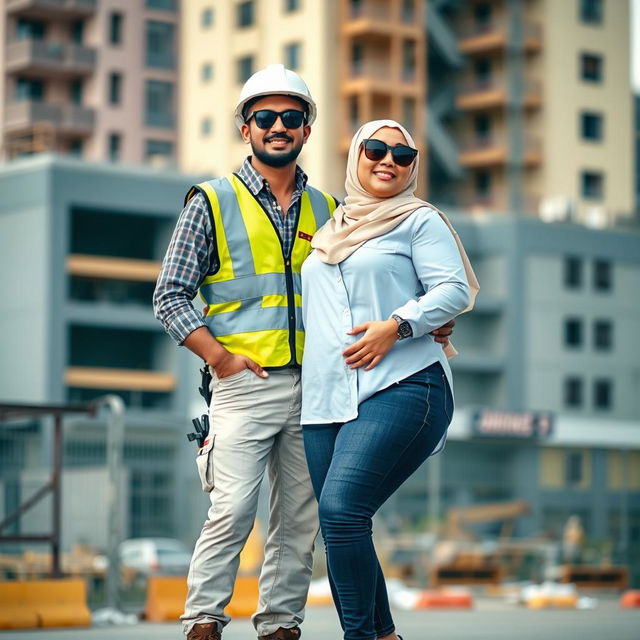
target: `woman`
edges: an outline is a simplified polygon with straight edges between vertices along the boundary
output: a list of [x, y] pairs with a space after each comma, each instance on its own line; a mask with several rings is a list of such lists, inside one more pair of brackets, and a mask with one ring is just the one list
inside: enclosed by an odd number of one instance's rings
[[332, 591], [346, 640], [398, 639], [391, 616], [384, 580], [370, 535], [373, 514], [428, 457], [442, 448], [453, 409], [450, 369], [442, 348], [428, 333], [471, 307], [478, 287], [464, 253], [445, 217], [413, 194], [417, 184], [418, 158], [413, 139], [401, 125], [388, 119], [366, 123], [353, 137], [348, 158], [345, 204], [337, 208], [333, 219], [314, 235], [312, 252], [302, 268], [303, 311], [306, 339], [302, 371], [302, 417], [306, 455], [319, 510]]

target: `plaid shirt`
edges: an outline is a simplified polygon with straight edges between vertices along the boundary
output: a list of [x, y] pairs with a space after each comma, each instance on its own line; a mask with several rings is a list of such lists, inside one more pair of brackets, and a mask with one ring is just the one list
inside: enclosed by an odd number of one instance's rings
[[[210, 219], [205, 198], [201, 193], [197, 193], [182, 210], [164, 259], [153, 297], [154, 315], [179, 345], [196, 329], [205, 325], [201, 311], [194, 308], [192, 302], [205, 276], [216, 269], [219, 263]], [[285, 254], [289, 255], [300, 205], [300, 198], [306, 187], [307, 175], [296, 165], [294, 190], [288, 211], [284, 215], [265, 178], [254, 169], [248, 157], [237, 174], [262, 206], [274, 223], [283, 243]]]

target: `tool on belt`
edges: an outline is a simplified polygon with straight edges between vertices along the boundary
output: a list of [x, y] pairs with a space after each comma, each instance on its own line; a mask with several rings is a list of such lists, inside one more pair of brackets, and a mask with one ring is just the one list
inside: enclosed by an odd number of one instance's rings
[[[191, 419], [195, 428], [195, 432], [188, 433], [187, 437], [189, 441], [197, 441], [198, 447], [202, 447], [209, 432], [209, 417], [207, 413], [198, 418]], [[201, 377], [201, 384], [198, 390], [200, 394], [204, 399], [208, 408], [211, 402], [212, 394], [210, 389], [211, 385], [212, 377], [209, 371], [209, 368], [205, 361], [203, 368], [200, 369]]]

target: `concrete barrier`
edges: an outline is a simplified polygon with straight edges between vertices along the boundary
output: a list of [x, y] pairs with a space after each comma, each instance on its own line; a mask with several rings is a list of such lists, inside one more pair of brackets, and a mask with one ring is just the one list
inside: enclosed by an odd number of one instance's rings
[[471, 594], [467, 591], [458, 591], [457, 590], [428, 590], [421, 592], [413, 608], [417, 610], [426, 609], [440, 609], [444, 608], [449, 609], [471, 609], [473, 606], [473, 599]]
[[34, 628], [38, 627], [38, 618], [35, 607], [35, 603], [29, 602], [27, 598], [26, 583], [22, 581], [18, 582], [0, 582], [0, 629], [4, 630], [9, 629]]
[[624, 592], [620, 600], [620, 607], [627, 609], [636, 608], [640, 608], [640, 590], [629, 590]]
[[[147, 596], [144, 614], [145, 619], [156, 622], [177, 621], [184, 611], [185, 602], [187, 594], [187, 583], [185, 577], [165, 576], [151, 576], [148, 581]], [[227, 614], [233, 617], [249, 617], [256, 611], [258, 602], [258, 578], [254, 576], [237, 576], [232, 598], [225, 610]]]
[[86, 603], [86, 585], [82, 579], [70, 579], [68, 580], [44, 580], [20, 581], [0, 583], [0, 628], [5, 629], [48, 627], [83, 627], [91, 625], [91, 615]]
[[155, 622], [177, 621], [184, 611], [184, 607], [187, 594], [187, 582], [185, 576], [150, 576], [148, 580], [147, 591], [147, 596], [144, 614], [145, 619]]

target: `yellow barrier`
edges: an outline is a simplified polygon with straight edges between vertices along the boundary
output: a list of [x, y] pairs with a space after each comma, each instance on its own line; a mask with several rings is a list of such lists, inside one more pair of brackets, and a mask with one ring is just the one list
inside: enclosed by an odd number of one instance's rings
[[8, 582], [0, 583], [0, 629], [9, 629], [45, 627], [64, 627], [91, 626], [91, 615], [86, 603], [86, 586], [84, 581], [79, 579], [70, 580], [41, 580]]
[[[176, 621], [183, 614], [187, 591], [187, 583], [185, 577], [167, 576], [151, 576], [148, 580], [147, 597], [144, 615], [146, 620], [157, 622]], [[237, 576], [232, 598], [225, 612], [232, 617], [249, 617], [257, 610], [258, 596], [258, 578], [253, 576]]]
[[145, 606], [145, 619], [156, 622], [172, 621], [176, 621], [184, 611], [184, 605], [187, 593], [187, 585], [186, 578], [182, 576], [150, 576], [148, 580], [146, 605]]

